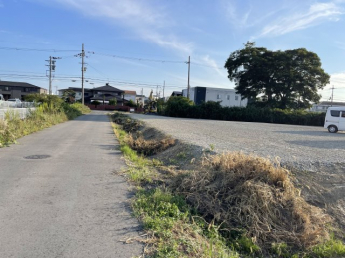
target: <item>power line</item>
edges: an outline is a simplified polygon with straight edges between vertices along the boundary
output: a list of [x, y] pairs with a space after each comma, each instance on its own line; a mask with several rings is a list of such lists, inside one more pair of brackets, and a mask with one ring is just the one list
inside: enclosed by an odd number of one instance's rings
[[[144, 86], [155, 87], [157, 86], [157, 83], [153, 83], [135, 82], [122, 80], [110, 79], [104, 79], [89, 77], [85, 77], [84, 79], [89, 81], [102, 82], [100, 83], [109, 82], [124, 85], [130, 85], [133, 87], [135, 86], [140, 87]], [[30, 75], [10, 74], [0, 74], [0, 76], [7, 77], [15, 77], [25, 79], [48, 80], [46, 75]], [[81, 81], [81, 77], [77, 76], [54, 76], [53, 78], [57, 80], [66, 81], [70, 81], [72, 80], [77, 81]], [[186, 88], [186, 86], [178, 85], [165, 85], [165, 88]]]
[[92, 54], [104, 56], [108, 56], [110, 57], [124, 59], [140, 61], [156, 62], [163, 63], [185, 63], [185, 61], [181, 61], [167, 60], [151, 59], [136, 57], [131, 57], [116, 55], [101, 53], [96, 52], [92, 51], [88, 51], [87, 53]]
[[51, 52], [75, 52], [80, 50], [69, 50], [53, 49], [43, 49], [31, 48], [27, 48], [11, 47], [0, 47], [0, 49], [5, 50], [9, 50], [26, 51], [34, 51]]

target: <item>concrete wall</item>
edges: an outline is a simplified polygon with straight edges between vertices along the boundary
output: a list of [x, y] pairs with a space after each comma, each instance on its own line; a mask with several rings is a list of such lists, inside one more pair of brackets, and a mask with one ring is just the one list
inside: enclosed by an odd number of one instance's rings
[[27, 117], [27, 116], [30, 112], [30, 110], [35, 110], [35, 108], [3, 108], [1, 109], [0, 110], [0, 120], [4, 120], [6, 111], [7, 112], [10, 112], [12, 114], [14, 113], [19, 115], [21, 119], [23, 119]]

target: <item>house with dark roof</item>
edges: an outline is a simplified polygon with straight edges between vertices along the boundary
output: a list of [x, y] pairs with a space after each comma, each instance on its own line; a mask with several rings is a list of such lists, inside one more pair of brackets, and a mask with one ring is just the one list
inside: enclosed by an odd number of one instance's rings
[[180, 91], [173, 91], [171, 95], [172, 96], [182, 96], [182, 92]]
[[47, 89], [42, 88], [29, 83], [21, 82], [1, 81], [0, 82], [0, 94], [2, 94], [5, 100], [17, 98], [21, 100], [24, 100], [25, 96], [29, 94], [39, 93], [42, 94], [47, 94]]
[[94, 95], [90, 98], [90, 102], [96, 100], [104, 103], [108, 103], [110, 100], [115, 99], [117, 100], [117, 104], [120, 105], [122, 105], [124, 101], [124, 91], [121, 90], [109, 85], [107, 82], [105, 86], [104, 86], [91, 89], [92, 95]]
[[[84, 88], [84, 102], [87, 103], [91, 103], [92, 101], [96, 101], [96, 100], [102, 103], [108, 103], [111, 99], [116, 99], [118, 105], [122, 105], [124, 102], [124, 91], [121, 90], [106, 83], [106, 85], [104, 86], [99, 87], [90, 89], [91, 88]], [[75, 99], [77, 100], [81, 100], [82, 94], [82, 88], [70, 87], [67, 89], [60, 89], [59, 92], [59, 96], [63, 95], [64, 91], [68, 90], [72, 90], [76, 92], [76, 96]]]

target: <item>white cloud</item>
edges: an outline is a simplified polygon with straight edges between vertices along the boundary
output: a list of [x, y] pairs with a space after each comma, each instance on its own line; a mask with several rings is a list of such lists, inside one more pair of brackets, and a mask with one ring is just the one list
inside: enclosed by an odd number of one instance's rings
[[230, 21], [232, 23], [238, 27], [244, 27], [248, 26], [248, 19], [251, 13], [252, 9], [253, 8], [249, 8], [249, 9], [245, 14], [241, 15], [239, 13], [236, 5], [235, 2], [231, 1], [223, 1], [223, 6], [226, 13], [227, 17]]
[[325, 87], [324, 90], [320, 91], [323, 100], [328, 100], [331, 95], [331, 87], [334, 86], [334, 98], [336, 99], [345, 101], [345, 72], [339, 72], [341, 73], [337, 73], [331, 74], [330, 83], [330, 84]]
[[218, 65], [216, 61], [213, 59], [208, 56], [210, 55], [207, 55], [200, 58], [197, 58], [196, 64], [204, 65], [210, 68], [213, 68], [220, 76], [225, 77], [227, 76], [227, 74], [224, 69], [222, 69], [220, 65]]
[[81, 12], [85, 15], [89, 15], [94, 17], [103, 18], [120, 23], [130, 28], [143, 39], [158, 45], [162, 47], [184, 52], [184, 54], [193, 52], [193, 45], [182, 41], [175, 36], [169, 35], [165, 32], [167, 27], [170, 27], [173, 23], [171, 18], [165, 12], [164, 8], [155, 6], [150, 6], [148, 1], [136, 0], [58, 0], [54, 0], [59, 3], [77, 10]]
[[325, 21], [338, 21], [340, 16], [345, 14], [335, 2], [330, 2], [328, 3], [317, 3], [310, 6], [308, 12], [301, 12], [287, 16], [276, 20], [270, 24], [264, 27], [262, 31], [258, 37], [273, 36], [277, 36], [289, 33], [298, 30], [300, 30], [317, 25]]

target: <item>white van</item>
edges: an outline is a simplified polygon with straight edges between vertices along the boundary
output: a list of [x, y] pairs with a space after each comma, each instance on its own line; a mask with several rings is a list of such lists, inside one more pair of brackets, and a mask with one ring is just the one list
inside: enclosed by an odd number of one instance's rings
[[345, 107], [329, 107], [327, 110], [325, 119], [324, 128], [327, 128], [330, 133], [336, 133], [338, 130], [343, 131], [345, 130]]

